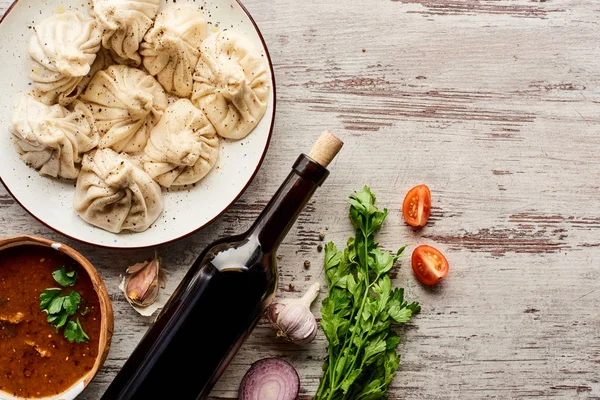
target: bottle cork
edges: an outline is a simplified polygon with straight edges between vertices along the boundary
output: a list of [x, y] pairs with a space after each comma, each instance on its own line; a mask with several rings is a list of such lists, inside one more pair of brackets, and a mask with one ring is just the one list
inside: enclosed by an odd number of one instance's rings
[[326, 130], [321, 135], [314, 144], [308, 156], [324, 167], [327, 167], [341, 149], [343, 145], [342, 141], [330, 131]]

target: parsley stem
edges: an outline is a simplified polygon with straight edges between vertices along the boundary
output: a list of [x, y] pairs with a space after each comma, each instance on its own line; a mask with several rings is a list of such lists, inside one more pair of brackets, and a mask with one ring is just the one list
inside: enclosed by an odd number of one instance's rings
[[[372, 285], [369, 281], [369, 268], [368, 245], [368, 238], [371, 234], [366, 232], [362, 228], [361, 231], [363, 238], [365, 278], [366, 282], [364, 295], [357, 315], [353, 313], [350, 322], [351, 322], [356, 318], [360, 319], [362, 316], [363, 310], [367, 300], [369, 291]], [[352, 346], [356, 334], [360, 325], [357, 323], [349, 340], [347, 338], [340, 352], [342, 356], [347, 346]], [[336, 383], [334, 379], [329, 379], [331, 380], [330, 384], [331, 390], [327, 400], [331, 399], [335, 391], [340, 387], [343, 382], [343, 379]], [[333, 371], [337, 370], [338, 359], [334, 366]], [[369, 220], [366, 221], [367, 228], [370, 232], [368, 225]], [[345, 379], [347, 373], [341, 375]], [[347, 369], [351, 372], [352, 368]], [[359, 354], [357, 351], [355, 357]], [[356, 358], [354, 358], [353, 365]]]
[[[329, 365], [331, 367], [332, 363], [333, 363], [334, 367], [336, 364], [334, 363], [335, 361], [335, 359], [333, 354], [333, 350], [330, 344], [328, 351], [329, 351], [330, 362]], [[331, 368], [330, 368], [329, 372], [329, 377], [330, 382], [333, 382], [334, 380], [334, 374], [335, 368]]]
[[[324, 375], [323, 379], [320, 382], [317, 393], [317, 398], [321, 398], [323, 391], [327, 385], [327, 381], [333, 381], [333, 373], [334, 369], [330, 367], [335, 364], [335, 358], [333, 352], [333, 347], [330, 343], [328, 346], [328, 371]], [[331, 287], [328, 288], [328, 296], [332, 295], [331, 294]]]
[[[339, 389], [339, 388], [344, 381], [349, 376], [351, 372], [354, 368], [354, 366], [358, 358], [359, 352], [355, 352], [353, 358], [352, 363], [349, 368], [348, 368], [346, 373], [342, 378], [339, 383], [337, 387], [336, 385], [336, 390]], [[379, 273], [376, 278], [370, 284], [367, 288], [366, 293], [365, 291], [365, 296], [367, 296], [369, 292], [372, 287], [379, 279], [381, 275]], [[359, 369], [362, 369], [364, 365], [365, 359], [363, 358], [361, 362], [361, 365]], [[365, 303], [366, 297], [365, 297], [363, 301], [363, 305]], [[373, 322], [375, 322], [375, 317], [373, 314]], [[362, 306], [361, 309], [361, 313], [358, 315], [362, 315]]]

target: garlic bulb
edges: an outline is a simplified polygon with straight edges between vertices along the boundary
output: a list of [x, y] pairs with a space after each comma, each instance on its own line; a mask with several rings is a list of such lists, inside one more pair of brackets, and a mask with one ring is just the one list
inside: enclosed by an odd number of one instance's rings
[[320, 283], [314, 283], [302, 298], [296, 299], [285, 299], [277, 301], [268, 307], [266, 313], [267, 317], [275, 329], [278, 329], [277, 337], [283, 337], [297, 344], [306, 344], [311, 342], [316, 336], [318, 325], [316, 320], [310, 309], [311, 304], [316, 298], [320, 290]]
[[160, 267], [160, 259], [155, 252], [155, 257], [151, 260], [136, 264], [129, 267], [126, 271], [128, 275], [125, 279], [124, 286], [124, 292], [127, 299], [131, 304], [140, 307], [147, 307], [153, 304], [158, 297], [160, 287], [164, 288], [166, 281], [164, 273]]

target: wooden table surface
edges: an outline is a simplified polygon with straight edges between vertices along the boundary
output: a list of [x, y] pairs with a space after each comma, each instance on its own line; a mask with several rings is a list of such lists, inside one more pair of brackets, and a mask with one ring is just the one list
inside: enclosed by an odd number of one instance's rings
[[[381, 205], [390, 208], [390, 218], [378, 238], [386, 249], [428, 242], [443, 250], [452, 266], [448, 278], [431, 290], [420, 285], [412, 275], [408, 258], [396, 265], [394, 284], [406, 287], [409, 298], [421, 301], [424, 311], [402, 330], [402, 363], [390, 391], [390, 399], [600, 399], [600, 6], [591, 0], [343, 0], [248, 0], [244, 2], [259, 24], [271, 52], [277, 80], [277, 116], [272, 144], [259, 174], [238, 203], [210, 227], [186, 239], [158, 248], [170, 276], [167, 290], [170, 294], [200, 251], [215, 238], [247, 229], [286, 175], [300, 150], [307, 150], [320, 131], [327, 127], [340, 135], [347, 143], [331, 169], [331, 176], [304, 211], [280, 249], [280, 295], [287, 296], [290, 282], [299, 293], [316, 280], [322, 281], [322, 254], [317, 251], [319, 231], [341, 246], [352, 232], [347, 217], [347, 195], [366, 184], [371, 186]], [[99, 249], [69, 241], [34, 220], [0, 187], [0, 235], [33, 234], [64, 241], [82, 252], [98, 267], [107, 284], [115, 310], [115, 331], [110, 356], [101, 372], [80, 399], [98, 399], [148, 327], [149, 320], [134, 313], [117, 288], [119, 277], [128, 265], [148, 257], [153, 251], [118, 251]], [[251, 362], [267, 356], [282, 356], [294, 364], [301, 374], [303, 398], [309, 398], [318, 385], [326, 343], [321, 331], [313, 343], [302, 348], [275, 340], [273, 332], [261, 323], [236, 357], [213, 392], [215, 398], [235, 399], [238, 383]], [[401, 220], [400, 207], [407, 189], [424, 182], [432, 189], [433, 212], [429, 225], [421, 231], [411, 230]], [[312, 262], [310, 270], [303, 269], [304, 259]], [[0, 0], [3, 11], [8, 1]]]

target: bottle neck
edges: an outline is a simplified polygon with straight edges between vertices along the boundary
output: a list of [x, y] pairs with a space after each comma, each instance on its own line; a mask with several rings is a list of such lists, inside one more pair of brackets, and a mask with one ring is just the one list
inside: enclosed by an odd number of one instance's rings
[[306, 155], [301, 154], [295, 163], [291, 172], [256, 221], [249, 231], [249, 236], [257, 238], [264, 253], [275, 252], [295, 222], [300, 213], [312, 196], [315, 191], [324, 181], [329, 173], [325, 168]]

